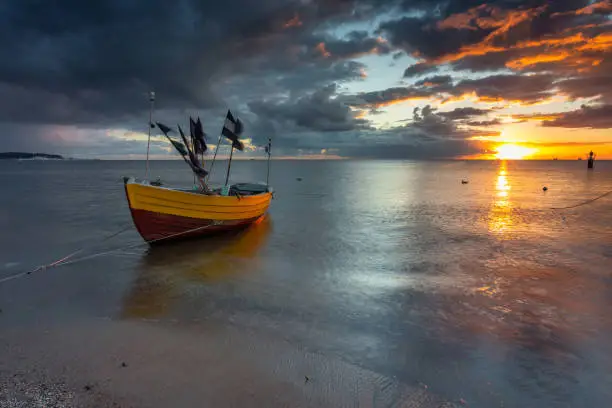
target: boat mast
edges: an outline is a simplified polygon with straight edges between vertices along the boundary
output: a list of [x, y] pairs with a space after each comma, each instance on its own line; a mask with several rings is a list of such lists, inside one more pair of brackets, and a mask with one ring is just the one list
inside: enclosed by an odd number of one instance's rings
[[225, 183], [225, 186], [229, 185], [228, 184], [229, 177], [231, 165], [233, 153], [234, 147], [232, 143], [229, 159]]
[[149, 177], [149, 154], [150, 146], [151, 130], [154, 126], [152, 122], [152, 112], [154, 108], [155, 96], [155, 92], [151, 91], [149, 95], [150, 105], [149, 117], [148, 134], [147, 152], [146, 159], [146, 178], [148, 181]]
[[266, 185], [269, 186], [269, 181], [270, 167], [271, 149], [271, 138], [269, 138], [267, 148], [266, 146], [267, 155], [268, 153], [267, 168], [267, 172]]
[[209, 171], [209, 173], [207, 176], [206, 181], [207, 183], [212, 173], [213, 168], [215, 163], [217, 153], [221, 142], [222, 134], [220, 134], [219, 137], [218, 142], [216, 146], [212, 161]]

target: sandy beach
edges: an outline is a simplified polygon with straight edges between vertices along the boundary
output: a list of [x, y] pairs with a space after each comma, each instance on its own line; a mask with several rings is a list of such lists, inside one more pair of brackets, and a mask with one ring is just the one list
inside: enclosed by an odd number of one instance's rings
[[263, 407], [454, 407], [431, 395], [424, 386], [415, 388], [404, 385], [395, 380], [345, 362], [336, 357], [309, 352], [282, 339], [270, 337], [256, 331], [212, 323], [193, 325], [178, 323], [160, 324], [153, 321], [117, 322], [106, 318], [76, 324], [19, 328], [3, 331], [0, 337], [0, 352], [4, 357], [0, 363], [0, 407]]

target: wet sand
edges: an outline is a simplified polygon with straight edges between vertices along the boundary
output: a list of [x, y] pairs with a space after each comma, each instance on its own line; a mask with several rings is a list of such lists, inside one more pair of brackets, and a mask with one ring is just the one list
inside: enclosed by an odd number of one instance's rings
[[430, 394], [425, 387], [409, 387], [395, 380], [345, 362], [337, 358], [307, 351], [284, 340], [267, 336], [261, 332], [211, 322], [195, 325], [149, 321], [113, 321], [107, 318], [63, 325], [13, 328], [0, 334], [0, 354], [6, 357], [0, 363], [0, 407], [255, 407], [455, 407]]

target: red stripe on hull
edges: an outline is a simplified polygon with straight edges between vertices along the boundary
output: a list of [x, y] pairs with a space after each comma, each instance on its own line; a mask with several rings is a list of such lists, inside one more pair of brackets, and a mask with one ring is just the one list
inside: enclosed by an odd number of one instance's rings
[[161, 242], [195, 237], [242, 227], [255, 221], [262, 216], [249, 219], [241, 220], [221, 221], [223, 224], [215, 224], [215, 220], [205, 219], [199, 219], [152, 212], [144, 210], [130, 209], [135, 226], [143, 239], [149, 242], [165, 238]]

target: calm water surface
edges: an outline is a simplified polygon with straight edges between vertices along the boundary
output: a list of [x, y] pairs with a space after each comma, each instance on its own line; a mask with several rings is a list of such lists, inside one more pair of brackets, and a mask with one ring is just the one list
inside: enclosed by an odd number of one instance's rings
[[[277, 192], [267, 218], [242, 233], [149, 249], [146, 245], [0, 284], [0, 328], [34, 324], [40, 321], [70, 321], [77, 318], [148, 319], [193, 324], [210, 318], [268, 331], [314, 351], [335, 356], [409, 384], [427, 384], [430, 391], [450, 400], [462, 398], [474, 407], [603, 407], [612, 404], [612, 195], [570, 210], [550, 209], [575, 205], [612, 190], [612, 162], [597, 162], [595, 171], [587, 171], [585, 162], [274, 161], [271, 182]], [[143, 176], [143, 162], [16, 162], [0, 161], [0, 184], [3, 190], [0, 216], [0, 278], [57, 259], [83, 246], [94, 246], [83, 255], [141, 241], [133, 229], [111, 241], [100, 244], [101, 238], [131, 224], [122, 184], [123, 175]], [[188, 186], [191, 180], [183, 162], [152, 162], [152, 174], [167, 182]], [[264, 180], [265, 162], [239, 161], [232, 164], [233, 181]]]

